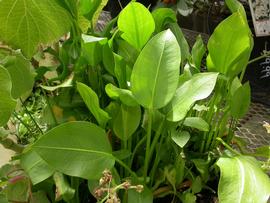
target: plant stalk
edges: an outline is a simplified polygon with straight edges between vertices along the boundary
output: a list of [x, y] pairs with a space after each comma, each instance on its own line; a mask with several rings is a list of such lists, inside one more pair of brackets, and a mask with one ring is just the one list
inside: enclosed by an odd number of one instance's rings
[[146, 137], [147, 141], [146, 146], [146, 152], [144, 166], [144, 183], [146, 183], [146, 181], [148, 170], [150, 159], [151, 142], [151, 137], [152, 125], [152, 121], [153, 111], [154, 110], [150, 109], [148, 111], [148, 125]]

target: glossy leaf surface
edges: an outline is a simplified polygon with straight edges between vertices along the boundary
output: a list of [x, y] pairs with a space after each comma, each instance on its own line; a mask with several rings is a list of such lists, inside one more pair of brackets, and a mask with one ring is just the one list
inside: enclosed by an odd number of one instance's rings
[[234, 93], [230, 101], [231, 113], [234, 118], [241, 118], [248, 112], [251, 101], [251, 92], [249, 83], [245, 83], [245, 84], [240, 86]]
[[216, 73], [199, 73], [194, 75], [191, 79], [185, 82], [178, 88], [174, 97], [172, 100], [164, 109], [167, 115], [167, 119], [170, 121], [174, 121], [174, 122], [182, 120], [195, 102], [206, 98], [210, 95], [213, 90], [215, 86], [218, 74]]
[[116, 135], [122, 140], [128, 140], [134, 132], [135, 132], [139, 125], [141, 117], [141, 110], [139, 105], [132, 107], [127, 106], [122, 104], [120, 108], [118, 113], [113, 122], [113, 129]]
[[117, 88], [117, 87], [111, 84], [107, 84], [105, 88], [105, 90], [108, 96], [113, 99], [118, 99], [124, 104], [128, 106], [134, 106], [138, 105], [138, 104], [135, 99], [130, 90]]
[[30, 57], [35, 53], [37, 46], [41, 43], [45, 44], [53, 41], [59, 38], [63, 35], [68, 32], [71, 25], [70, 17], [66, 10], [59, 5], [55, 0], [44, 0], [40, 1], [34, 0], [25, 0], [21, 1], [15, 0], [2, 0], [0, 3], [0, 20], [1, 24], [0, 29], [0, 39], [7, 43], [12, 45], [16, 48], [20, 48], [25, 56]]
[[135, 2], [131, 2], [122, 10], [119, 16], [118, 21], [118, 26], [119, 30], [124, 33], [120, 36], [138, 50], [141, 50], [146, 43], [147, 42], [154, 31], [155, 27], [155, 23], [151, 14], [142, 4]]
[[53, 174], [55, 170], [44, 161], [34, 150], [31, 150], [26, 153], [22, 155], [21, 160], [21, 165], [22, 167], [29, 176], [33, 185], [37, 184], [48, 178], [53, 175]]
[[233, 77], [240, 73], [242, 69], [246, 66], [249, 59], [253, 44], [249, 28], [245, 20], [240, 13], [236, 12], [219, 24], [210, 38], [208, 42], [208, 46], [209, 54], [207, 58], [207, 66], [210, 71], [216, 71], [224, 74], [230, 77]]
[[106, 124], [110, 118], [108, 114], [104, 110], [100, 108], [99, 104], [99, 100], [97, 95], [96, 94], [91, 88], [84, 84], [79, 82], [77, 82], [77, 88], [85, 103], [88, 108], [93, 115], [96, 119], [99, 124], [103, 127], [105, 127]]
[[152, 13], [153, 19], [154, 17], [155, 25], [155, 30], [157, 33], [162, 31], [163, 29], [164, 31], [164, 26], [168, 23], [176, 23], [177, 21], [175, 12], [171, 9], [167, 8], [157, 8], [159, 9], [155, 9]]
[[0, 65], [0, 107], [0, 126], [1, 126], [5, 125], [8, 121], [12, 113], [16, 106], [16, 102], [11, 96], [11, 91], [12, 87], [11, 78], [9, 73], [4, 67]]
[[12, 92], [12, 97], [16, 99], [22, 96], [26, 93], [31, 91], [34, 85], [34, 80], [35, 74], [33, 69], [31, 66], [30, 61], [27, 60], [21, 53], [17, 52], [16, 52], [12, 55], [8, 56], [3, 60], [2, 64], [9, 72], [12, 82], [12, 89], [11, 94]]
[[243, 203], [267, 203], [270, 193], [270, 182], [269, 177], [261, 170], [259, 162], [255, 158], [246, 156], [235, 156], [237, 157], [227, 158], [223, 157], [218, 160], [217, 164], [220, 168], [221, 172], [221, 175], [218, 188], [218, 193], [219, 199], [221, 203], [230, 203], [234, 202]]
[[175, 131], [172, 133], [172, 137], [171, 137], [174, 142], [180, 147], [182, 148], [186, 145], [190, 138], [190, 135], [188, 131], [183, 131], [179, 132]]
[[188, 43], [181, 29], [177, 23], [170, 23], [168, 27], [172, 31], [176, 38], [181, 50], [181, 61], [183, 64], [188, 57], [189, 59], [190, 53], [190, 48]]
[[198, 35], [196, 39], [196, 41], [192, 48], [192, 52], [191, 50], [192, 56], [192, 60], [195, 66], [199, 71], [201, 67], [201, 62], [204, 55], [206, 51], [206, 48], [202, 39], [200, 35]]
[[79, 177], [87, 179], [99, 179], [104, 169], [111, 169], [114, 164], [114, 159], [111, 153], [112, 153], [111, 146], [104, 130], [94, 124], [87, 122], [79, 121], [77, 122], [71, 122], [59, 125], [46, 133], [34, 144], [33, 148], [48, 164], [57, 170], [67, 175]]
[[137, 59], [132, 72], [131, 79], [131, 90], [137, 101], [140, 104], [146, 108], [156, 109], [160, 108], [164, 106], [170, 101], [174, 94], [177, 87], [178, 81], [179, 70], [181, 58], [180, 49], [176, 39], [172, 32], [169, 29], [158, 34], [151, 39], [144, 48]]

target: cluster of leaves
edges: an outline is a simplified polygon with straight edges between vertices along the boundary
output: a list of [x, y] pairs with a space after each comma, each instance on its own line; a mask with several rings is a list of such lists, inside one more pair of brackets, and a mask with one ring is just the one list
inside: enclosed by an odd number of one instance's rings
[[[0, 114], [0, 143], [19, 153], [11, 163], [0, 169], [0, 202], [50, 202], [61, 201], [78, 203], [84, 202], [86, 193], [80, 191], [87, 180], [89, 191], [95, 196], [100, 191], [97, 200], [101, 202], [137, 202], [150, 203], [160, 198], [166, 197], [168, 201], [195, 202], [199, 193], [213, 191], [211, 183], [219, 178], [218, 197], [220, 202], [267, 202], [270, 191], [269, 177], [262, 170], [260, 164], [255, 158], [246, 155], [244, 150], [241, 154], [230, 147], [238, 119], [244, 116], [250, 105], [250, 88], [248, 83], [242, 84], [241, 82], [253, 45], [253, 41], [242, 5], [233, 0], [226, 1], [233, 14], [219, 25], [211, 37], [206, 48], [200, 35], [191, 50], [180, 29], [173, 10], [166, 8], [159, 8], [151, 12], [140, 3], [132, 2], [125, 7], [118, 16], [109, 23], [102, 32], [95, 32], [93, 28], [100, 11], [107, 1], [81, 0], [46, 0], [38, 3], [34, 0], [1, 0], [0, 5], [0, 18], [4, 25], [0, 27], [0, 39], [11, 47], [1, 46], [0, 65]], [[27, 97], [35, 84], [35, 89], [42, 89], [46, 103], [43, 112], [46, 128], [41, 128], [32, 116], [33, 122], [40, 131], [40, 138], [30, 145], [22, 146], [12, 142], [8, 137], [9, 118], [22, 110], [17, 106]], [[207, 72], [201, 72], [201, 60], [207, 53]], [[49, 46], [44, 45], [59, 38], [65, 33], [69, 33], [61, 41]], [[269, 147], [259, 150], [261, 156], [268, 157]], [[41, 63], [40, 56], [52, 58], [51, 63]], [[43, 47], [37, 48], [43, 42]]]

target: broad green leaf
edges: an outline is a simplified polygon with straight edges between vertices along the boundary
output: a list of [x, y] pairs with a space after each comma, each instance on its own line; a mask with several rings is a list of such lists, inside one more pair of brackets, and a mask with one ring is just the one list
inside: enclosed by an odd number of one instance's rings
[[113, 156], [120, 160], [123, 160], [131, 156], [132, 154], [129, 150], [125, 149], [121, 149], [123, 150], [113, 151], [112, 155], [113, 153]]
[[176, 23], [177, 21], [176, 14], [172, 9], [168, 8], [157, 8], [159, 9], [155, 9], [152, 13], [153, 19], [154, 17], [155, 25], [155, 32], [157, 33], [161, 32], [165, 28], [164, 26], [169, 23]]
[[1, 126], [5, 125], [8, 121], [12, 113], [16, 106], [16, 100], [13, 99], [11, 95], [12, 86], [11, 79], [9, 72], [4, 67], [0, 65], [0, 107], [0, 126]]
[[89, 179], [97, 179], [101, 177], [102, 172], [106, 169], [111, 169], [114, 164], [114, 160], [110, 143], [104, 130], [94, 124], [87, 122], [80, 121], [76, 122], [71, 122], [62, 124], [54, 128], [43, 135], [33, 146], [34, 150], [51, 166], [60, 172], [69, 175]]
[[171, 137], [174, 142], [180, 147], [182, 148], [186, 145], [190, 138], [190, 136], [189, 132], [185, 131], [177, 132], [179, 131], [173, 131], [172, 135]]
[[196, 169], [198, 170], [201, 175], [202, 179], [206, 182], [209, 178], [209, 165], [208, 161], [207, 161], [203, 159], [194, 159], [192, 160], [195, 165]]
[[114, 72], [115, 64], [114, 57], [112, 49], [107, 42], [103, 47], [103, 57], [102, 61], [105, 68], [108, 72], [109, 73], [113, 76], [115, 75]]
[[113, 124], [113, 129], [115, 134], [122, 140], [128, 140], [138, 127], [140, 123], [141, 115], [141, 110], [139, 105], [132, 107], [122, 104], [119, 111], [117, 115], [114, 119]]
[[34, 80], [35, 74], [33, 69], [29, 60], [27, 60], [20, 52], [16, 52], [12, 55], [7, 56], [2, 62], [2, 65], [8, 70], [12, 81], [12, 92], [11, 90], [12, 97], [16, 99], [31, 91], [34, 85]]
[[127, 67], [126, 63], [123, 58], [123, 57], [119, 55], [114, 53], [114, 59], [115, 65], [114, 72], [118, 82], [120, 88], [127, 88]]
[[37, 46], [41, 43], [45, 44], [56, 40], [69, 31], [71, 24], [71, 18], [66, 10], [59, 5], [55, 0], [44, 0], [40, 1], [34, 0], [2, 0], [0, 3], [0, 20], [1, 24], [0, 29], [0, 39], [13, 46], [22, 50], [23, 54], [29, 58], [36, 52]]
[[176, 93], [173, 99], [172, 100], [164, 109], [167, 115], [167, 119], [170, 121], [176, 122], [182, 120], [195, 102], [206, 98], [210, 95], [213, 90], [215, 86], [218, 74], [216, 73], [199, 73], [194, 75], [191, 79], [187, 81], [177, 89]]
[[85, 16], [90, 20], [92, 20], [93, 16], [95, 12], [99, 6], [102, 0], [80, 0], [79, 3], [78, 9], [80, 14]]
[[209, 125], [205, 120], [200, 117], [189, 117], [185, 118], [183, 125], [190, 127], [195, 128], [201, 131], [209, 131]]
[[111, 84], [107, 84], [105, 87], [105, 90], [108, 96], [113, 99], [118, 99], [124, 104], [128, 106], [137, 106], [138, 104], [135, 99], [130, 90], [117, 88], [117, 87]]
[[220, 168], [221, 172], [218, 189], [218, 195], [220, 203], [230, 203], [234, 202], [243, 203], [265, 203], [268, 201], [270, 194], [270, 181], [268, 175], [263, 172], [258, 161], [255, 158], [246, 156], [236, 156], [231, 158], [222, 157], [218, 160], [217, 164]]
[[191, 55], [192, 53], [192, 60], [195, 66], [199, 71], [201, 67], [201, 62], [204, 55], [206, 51], [206, 48], [203, 41], [201, 37], [201, 35], [198, 35], [196, 39], [196, 41], [192, 48]]
[[248, 82], [247, 82], [236, 90], [232, 97], [231, 96], [230, 103], [231, 113], [234, 118], [242, 118], [248, 111], [251, 101], [251, 95], [250, 86]]
[[219, 24], [210, 38], [208, 42], [208, 46], [209, 54], [207, 58], [207, 66], [210, 71], [216, 71], [224, 74], [230, 77], [234, 77], [240, 73], [246, 66], [248, 62], [253, 45], [251, 34], [249, 28], [247, 24], [243, 18], [240, 13], [236, 12], [226, 19]]
[[89, 110], [93, 115], [96, 119], [100, 126], [105, 127], [106, 125], [106, 124], [110, 118], [110, 116], [104, 110], [100, 108], [99, 104], [99, 100], [97, 95], [96, 94], [91, 88], [84, 84], [79, 82], [77, 82], [77, 88], [80, 94]]
[[75, 193], [75, 189], [71, 188], [67, 180], [63, 174], [59, 172], [55, 172], [53, 176], [53, 178], [55, 183], [56, 189], [56, 193], [55, 197], [56, 201], [65, 200], [67, 202], [73, 198]]
[[127, 203], [153, 203], [153, 195], [151, 191], [145, 186], [144, 187], [142, 192], [139, 192], [134, 189], [132, 189], [128, 190], [128, 198]]
[[155, 29], [155, 23], [151, 14], [142, 4], [135, 2], [131, 2], [123, 9], [119, 15], [118, 22], [118, 27], [121, 32], [123, 32], [121, 36], [121, 37], [138, 50], [141, 50], [144, 46], [151, 36]]
[[141, 52], [133, 68], [131, 79], [131, 90], [137, 101], [140, 104], [146, 108], [157, 109], [162, 107], [166, 105], [172, 98], [174, 94], [178, 84], [178, 80], [179, 70], [181, 58], [180, 49], [176, 39], [173, 34], [169, 29], [158, 34], [151, 39], [144, 48]]
[[177, 23], [170, 23], [168, 27], [172, 31], [176, 38], [181, 50], [181, 61], [183, 64], [188, 57], [189, 59], [190, 53], [190, 48], [188, 43], [182, 31], [181, 30], [181, 29]]
[[230, 89], [230, 96], [233, 96], [239, 87], [240, 88], [242, 86], [241, 82], [238, 77], [235, 77], [231, 84]]
[[118, 48], [118, 52], [117, 53], [123, 57], [127, 64], [128, 64], [133, 67], [134, 63], [135, 63], [137, 58], [139, 54], [139, 52], [135, 48], [125, 41], [120, 39], [116, 41], [117, 43]]
[[102, 54], [103, 48], [101, 47], [107, 43], [107, 39], [106, 38], [96, 37], [88, 35], [84, 35], [84, 34], [82, 35], [83, 43], [82, 47], [83, 55], [90, 65], [94, 67], [95, 66], [99, 64], [102, 60]]
[[[98, 20], [100, 14], [102, 10], [106, 5], [108, 1], [109, 0], [80, 0], [79, 3], [78, 9], [80, 14], [81, 15], [85, 16], [88, 20], [92, 22], [92, 26], [96, 26], [96, 24]], [[91, 24], [90, 22], [89, 24]]]
[[34, 150], [31, 150], [23, 154], [22, 155], [20, 161], [22, 167], [28, 175], [30, 178], [33, 185], [37, 184], [43, 181], [53, 175], [54, 171], [54, 169], [45, 162]]

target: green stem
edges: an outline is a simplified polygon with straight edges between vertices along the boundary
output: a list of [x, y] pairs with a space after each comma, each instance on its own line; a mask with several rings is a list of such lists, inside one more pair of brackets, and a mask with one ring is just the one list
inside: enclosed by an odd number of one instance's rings
[[146, 183], [146, 181], [148, 170], [150, 159], [150, 155], [151, 139], [152, 123], [153, 110], [151, 109], [149, 109], [148, 112], [148, 125], [146, 137], [147, 141], [146, 146], [146, 151], [144, 165], [144, 183]]
[[150, 148], [149, 158], [151, 161], [151, 158], [155, 149], [157, 143], [160, 137], [162, 131], [164, 120], [164, 118], [161, 122], [159, 127], [155, 134], [152, 144]]
[[160, 142], [155, 158], [153, 166], [150, 173], [151, 175], [151, 185], [153, 185], [153, 183], [156, 171], [160, 160], [160, 156], [161, 146], [165, 137], [166, 136], [162, 136], [160, 140]]
[[144, 136], [137, 144], [134, 149], [132, 155], [130, 162], [130, 166], [131, 168], [135, 157], [135, 153], [136, 154], [138, 150], [145, 141], [146, 140], [146, 136]]
[[124, 168], [134, 177], [137, 179], [138, 179], [138, 177], [136, 173], [131, 170], [129, 166], [128, 166], [123, 162], [119, 159], [118, 159], [115, 157], [114, 156], [115, 161]]
[[235, 154], [240, 156], [241, 154], [237, 151], [235, 150], [231, 147], [225, 142], [220, 138], [219, 137], [215, 139], [222, 143], [222, 145], [228, 149], [230, 151]]
[[41, 133], [42, 135], [43, 133], [43, 132], [36, 121], [33, 117], [31, 113], [28, 109], [20, 97], [20, 101], [22, 105], [25, 109], [26, 112], [29, 116], [37, 128]]

